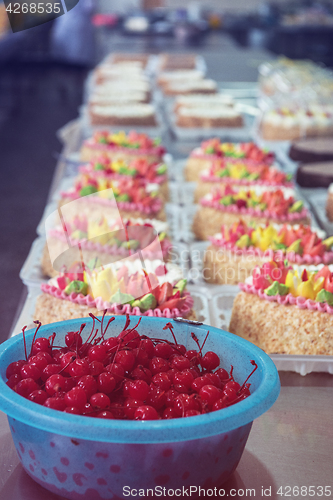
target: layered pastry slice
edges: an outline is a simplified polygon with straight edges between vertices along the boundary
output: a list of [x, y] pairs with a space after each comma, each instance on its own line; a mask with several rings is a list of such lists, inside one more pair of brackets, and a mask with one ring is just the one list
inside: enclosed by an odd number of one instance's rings
[[229, 331], [254, 343], [270, 354], [275, 353], [301, 355], [333, 355], [333, 276], [327, 265], [318, 270], [308, 271], [287, 265], [282, 261], [270, 261], [257, 268], [253, 272], [253, 276], [240, 285], [241, 292], [237, 295], [234, 301]]
[[96, 85], [100, 84], [104, 82], [114, 81], [118, 81], [122, 82], [126, 85], [128, 81], [133, 81], [135, 82], [140, 81], [150, 83], [144, 72], [142, 66], [139, 62], [133, 62], [125, 63], [120, 64], [113, 64], [107, 63], [101, 64], [97, 66], [94, 72], [95, 79]]
[[96, 126], [121, 126], [130, 127], [134, 126], [145, 127], [153, 127], [157, 126], [156, 109], [152, 104], [146, 103], [131, 103], [127, 104], [125, 103], [121, 105], [110, 104], [106, 105], [93, 104], [89, 106], [88, 111], [90, 119], [91, 125]]
[[213, 94], [217, 93], [218, 89], [217, 84], [214, 80], [210, 79], [196, 79], [192, 80], [190, 79], [186, 81], [177, 81], [169, 82], [163, 86], [163, 91], [166, 96], [188, 95], [193, 94]]
[[140, 179], [135, 179], [124, 177], [114, 180], [110, 180], [103, 178], [95, 178], [87, 175], [83, 178], [79, 178], [73, 188], [65, 192], [61, 192], [61, 198], [58, 206], [65, 212], [67, 218], [72, 218], [76, 216], [83, 215], [92, 218], [99, 218], [103, 216], [110, 219], [128, 218], [139, 219], [153, 219], [166, 220], [166, 215], [164, 209], [164, 201], [158, 194], [158, 184], [148, 184]]
[[200, 182], [198, 182], [194, 195], [195, 202], [197, 202], [204, 196], [210, 192], [213, 188], [223, 184], [227, 184], [239, 186], [264, 186], [268, 188], [275, 188], [280, 186], [289, 187], [293, 187], [292, 179], [292, 175], [284, 173], [277, 168], [264, 163], [252, 163], [241, 160], [230, 162], [226, 160], [222, 161], [212, 161], [209, 169], [202, 171], [200, 178]]
[[96, 86], [93, 89], [92, 96], [89, 100], [89, 105], [94, 103], [102, 105], [104, 104], [113, 103], [114, 105], [126, 102], [132, 102], [134, 99], [139, 102], [149, 103], [151, 99], [151, 90], [148, 83], [140, 80], [136, 81], [127, 77], [127, 82], [116, 80], [112, 80]]
[[119, 160], [130, 161], [133, 159], [139, 159], [144, 158], [150, 163], [161, 163], [166, 152], [165, 148], [161, 144], [160, 138], [154, 139], [145, 134], [132, 131], [127, 134], [122, 131], [115, 133], [105, 132], [97, 132], [89, 139], [84, 142], [81, 151], [81, 160], [88, 162], [97, 159], [102, 155], [107, 157], [111, 160]]
[[266, 223], [267, 220], [280, 224], [288, 223], [292, 225], [297, 224], [303, 224], [308, 225], [310, 221], [309, 215], [302, 201], [295, 199], [293, 190], [287, 188], [271, 190], [258, 186], [248, 189], [237, 189], [227, 184], [217, 188], [200, 200], [200, 207], [195, 215], [192, 228], [196, 237], [201, 240], [206, 240], [220, 231], [222, 225], [231, 226], [241, 218], [247, 223], [253, 222], [255, 224]]
[[46, 284], [41, 285], [42, 293], [37, 299], [34, 317], [44, 324], [76, 318], [86, 317], [91, 313], [99, 316], [103, 310], [107, 310], [107, 315], [119, 315], [152, 316], [170, 318], [181, 317], [191, 319], [196, 318], [193, 308], [193, 299], [186, 289], [186, 280], [182, 278], [182, 273], [177, 266], [169, 264], [163, 264], [159, 261], [147, 262], [144, 270], [140, 260], [135, 260], [131, 262], [111, 264], [107, 266], [95, 268], [91, 270], [87, 267], [83, 270], [79, 267], [71, 272], [52, 279]]
[[190, 107], [179, 107], [176, 113], [176, 125], [180, 127], [189, 128], [239, 128], [244, 126], [243, 116], [237, 109], [236, 107], [221, 105], [217, 105], [209, 107], [196, 106]]
[[228, 164], [241, 161], [247, 164], [259, 164], [263, 163], [269, 165], [273, 163], [274, 159], [274, 154], [260, 148], [255, 143], [222, 143], [219, 139], [215, 138], [201, 143], [200, 147], [194, 149], [190, 155], [186, 163], [184, 175], [186, 180], [191, 181], [199, 181], [201, 172], [211, 168], [212, 162], [218, 162], [223, 167], [228, 161]]
[[80, 175], [82, 179], [86, 178], [90, 179], [111, 181], [124, 178], [131, 178], [137, 180], [141, 180], [147, 184], [155, 184], [158, 186], [159, 194], [163, 199], [167, 200], [169, 195], [167, 172], [167, 167], [165, 163], [149, 163], [146, 158], [134, 158], [130, 161], [118, 160], [113, 161], [101, 154], [101, 157], [92, 161], [88, 164], [84, 165], [79, 168]]
[[325, 238], [325, 233], [320, 230], [314, 230], [310, 226], [296, 225], [292, 226], [285, 224], [281, 226], [273, 223], [253, 226], [240, 220], [230, 227], [222, 226], [221, 231], [209, 239], [211, 243], [205, 252], [203, 262], [203, 278], [210, 283], [233, 285], [246, 280], [251, 275], [254, 268], [261, 265], [265, 262], [273, 259], [278, 260], [286, 260], [292, 264], [307, 266], [316, 266], [322, 264], [333, 264], [333, 237]]
[[165, 88], [170, 85], [188, 82], [193, 82], [202, 81], [204, 77], [204, 73], [202, 71], [193, 69], [194, 70], [180, 69], [181, 70], [168, 71], [160, 72], [157, 78], [157, 84], [163, 88]]
[[167, 234], [168, 227], [166, 222], [155, 220], [141, 220], [107, 221], [105, 217], [96, 220], [83, 216], [77, 216], [65, 223], [65, 228], [60, 225], [50, 230], [47, 235], [47, 242], [44, 248], [41, 264], [43, 275], [50, 277], [55, 277], [61, 272], [68, 270], [77, 259], [81, 257], [85, 263], [97, 258], [102, 266], [127, 257], [139, 251], [144, 252], [145, 259], [151, 260], [162, 259], [167, 262], [171, 255], [172, 244]]
[[217, 93], [215, 94], [210, 94], [206, 95], [204, 94], [200, 94], [180, 95], [175, 98], [174, 107], [174, 111], [177, 112], [180, 108], [184, 107], [188, 108], [197, 107], [201, 107], [205, 108], [208, 106], [226, 106], [233, 107], [235, 103], [232, 96], [227, 94], [221, 93]]

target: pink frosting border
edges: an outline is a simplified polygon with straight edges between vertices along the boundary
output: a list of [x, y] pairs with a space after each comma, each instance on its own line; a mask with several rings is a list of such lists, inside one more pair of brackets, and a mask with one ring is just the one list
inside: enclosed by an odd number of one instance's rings
[[274, 161], [276, 156], [272, 155], [272, 158], [268, 157], [258, 161], [242, 157], [235, 157], [225, 156], [217, 154], [211, 154], [205, 153], [201, 150], [195, 150], [191, 152], [190, 157], [194, 158], [198, 158], [206, 160], [211, 160], [211, 161], [223, 159], [231, 163], [239, 162], [243, 162], [249, 165], [256, 165], [264, 163], [270, 166]]
[[133, 155], [134, 156], [145, 154], [148, 155], [158, 155], [161, 159], [166, 152], [164, 146], [156, 146], [149, 148], [140, 148], [138, 149], [121, 146], [114, 145], [95, 142], [93, 139], [89, 139], [84, 142], [84, 146], [90, 147], [90, 148], [106, 150], [111, 149], [121, 152]]
[[304, 264], [313, 265], [318, 265], [322, 263], [326, 265], [333, 262], [333, 252], [325, 252], [323, 256], [313, 256], [306, 254], [302, 256], [294, 252], [290, 252], [286, 253], [281, 250], [277, 250], [275, 251], [271, 249], [264, 251], [257, 247], [251, 246], [247, 248], [238, 248], [235, 244], [225, 240], [223, 238], [209, 237], [209, 239], [213, 245], [230, 251], [238, 255], [249, 255], [261, 258], [265, 258], [281, 260], [287, 259], [290, 262], [300, 265]]
[[[116, 207], [120, 210], [129, 211], [139, 211], [146, 214], [155, 214], [161, 210], [162, 206], [162, 200], [158, 198], [152, 198], [152, 202], [150, 206], [143, 205], [142, 203], [126, 202], [115, 202], [111, 200], [106, 199], [95, 196], [96, 197], [91, 197], [85, 202], [87, 203], [104, 205], [105, 206]], [[82, 199], [86, 197], [80, 197], [76, 191], [71, 192], [67, 191], [68, 192], [61, 192], [60, 195], [62, 199], [66, 198], [70, 198], [71, 200]]]
[[164, 317], [170, 319], [179, 316], [183, 316], [189, 313], [193, 307], [194, 301], [189, 292], [184, 292], [185, 301], [182, 309], [180, 310], [177, 308], [171, 310], [165, 309], [162, 311], [158, 308], [148, 310], [143, 314], [137, 306], [133, 308], [128, 304], [112, 304], [99, 297], [95, 299], [89, 295], [85, 296], [73, 292], [69, 295], [67, 295], [56, 287], [48, 284], [49, 283], [42, 283], [41, 288], [42, 292], [63, 300], [67, 300], [73, 303], [103, 310], [107, 309], [109, 312], [123, 315], [128, 314], [138, 316], [145, 316]]
[[[141, 176], [132, 176], [124, 174], [120, 174], [115, 172], [113, 173], [109, 173], [102, 170], [97, 170], [91, 169], [90, 165], [82, 165], [79, 169], [80, 173], [88, 174], [95, 179], [104, 178], [112, 180], [116, 180], [126, 178], [141, 178]], [[162, 184], [168, 180], [167, 175], [158, 175], [152, 180], [144, 180], [147, 184], [149, 183]]]
[[201, 174], [200, 179], [205, 182], [211, 182], [223, 184], [245, 185], [274, 186], [294, 187], [294, 183], [290, 181], [282, 182], [283, 183], [265, 181], [263, 180], [250, 181], [245, 179], [237, 179], [230, 177], [220, 177], [208, 174]]
[[306, 208], [303, 208], [301, 212], [290, 213], [279, 216], [278, 217], [267, 209], [263, 211], [251, 207], [249, 208], [243, 207], [239, 208], [234, 204], [228, 206], [224, 206], [216, 201], [216, 202], [203, 198], [199, 201], [201, 205], [219, 210], [225, 212], [233, 213], [243, 215], [250, 215], [256, 217], [266, 217], [273, 220], [280, 221], [295, 221], [299, 220], [308, 216], [308, 212]]
[[[127, 256], [128, 252], [128, 249], [120, 247], [117, 247], [117, 245], [110, 246], [99, 243], [95, 243], [89, 240], [85, 239], [71, 239], [71, 244], [74, 246], [80, 244], [81, 248], [88, 251], [94, 251], [111, 255], [120, 255]], [[67, 244], [67, 240], [62, 230], [54, 229], [49, 230], [49, 235], [58, 239]], [[165, 239], [160, 242], [162, 250], [163, 257], [166, 257], [172, 247], [172, 243], [167, 239]], [[152, 257], [157, 253], [149, 249], [150, 245], [144, 249], [145, 255]]]
[[242, 291], [246, 293], [250, 293], [256, 295], [261, 299], [267, 300], [271, 302], [277, 302], [282, 305], [294, 305], [301, 309], [305, 309], [333, 314], [333, 307], [328, 305], [327, 303], [322, 303], [318, 302], [302, 297], [295, 297], [290, 293], [284, 296], [278, 295], [273, 296], [269, 296], [261, 289], [257, 289], [252, 285], [244, 283], [240, 283], [239, 286]]

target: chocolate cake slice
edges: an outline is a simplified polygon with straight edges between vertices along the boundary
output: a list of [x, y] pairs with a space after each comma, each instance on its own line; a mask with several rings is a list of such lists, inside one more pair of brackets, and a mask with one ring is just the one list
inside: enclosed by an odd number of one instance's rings
[[333, 160], [333, 135], [328, 137], [304, 138], [293, 142], [290, 149], [289, 154], [290, 158], [295, 161], [304, 163], [319, 162], [329, 161]]
[[319, 162], [303, 164], [300, 165], [297, 170], [296, 180], [299, 185], [303, 187], [308, 187], [312, 188], [319, 187], [328, 187], [333, 181], [333, 161], [322, 161], [324, 162]]

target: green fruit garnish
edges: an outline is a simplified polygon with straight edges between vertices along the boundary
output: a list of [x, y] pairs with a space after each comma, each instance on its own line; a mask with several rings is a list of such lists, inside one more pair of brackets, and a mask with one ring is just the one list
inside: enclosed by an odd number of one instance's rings
[[282, 296], [287, 295], [289, 292], [289, 288], [285, 285], [278, 283], [280, 282], [274, 281], [269, 287], [264, 290], [265, 294], [269, 296], [281, 295]]
[[81, 197], [93, 194], [97, 192], [98, 192], [98, 190], [95, 186], [91, 185], [87, 185], [82, 188], [79, 193], [80, 197]]

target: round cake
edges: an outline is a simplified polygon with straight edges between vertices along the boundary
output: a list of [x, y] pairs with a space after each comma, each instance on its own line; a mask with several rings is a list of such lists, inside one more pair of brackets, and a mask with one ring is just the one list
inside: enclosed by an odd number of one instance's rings
[[295, 161], [305, 163], [319, 162], [328, 161], [333, 161], [333, 137], [332, 136], [328, 137], [308, 138], [301, 139], [292, 143], [289, 153], [290, 158]]

